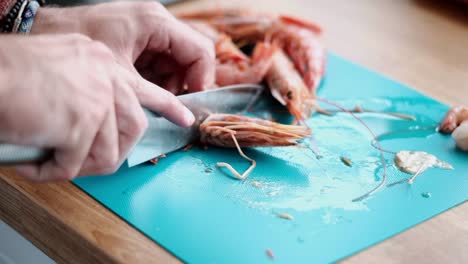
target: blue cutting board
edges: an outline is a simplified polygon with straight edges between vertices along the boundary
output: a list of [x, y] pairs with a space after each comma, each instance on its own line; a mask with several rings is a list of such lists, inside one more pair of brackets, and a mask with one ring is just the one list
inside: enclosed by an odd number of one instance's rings
[[[448, 209], [467, 200], [468, 194], [468, 155], [457, 150], [450, 136], [438, 134], [433, 129], [443, 117], [448, 107], [407, 87], [347, 61], [330, 53], [328, 60], [327, 74], [319, 93], [321, 97], [327, 98], [350, 108], [357, 104], [369, 109], [401, 112], [417, 116], [416, 122], [378, 114], [358, 114], [377, 135], [381, 135], [383, 148], [391, 151], [406, 150], [419, 150], [429, 152], [454, 166], [454, 170], [431, 169], [418, 178], [412, 186], [405, 184], [383, 189], [368, 199], [358, 202], [351, 201], [375, 186], [382, 178], [382, 166], [378, 151], [371, 146], [372, 138], [362, 125], [346, 113], [339, 113], [332, 117], [315, 115], [307, 121], [313, 131], [315, 145], [322, 158], [318, 160], [311, 149], [296, 147], [246, 149], [245, 153], [257, 161], [257, 167], [244, 183], [232, 178], [224, 171], [216, 168], [216, 162], [225, 160], [241, 171], [249, 166], [248, 162], [239, 157], [236, 150], [211, 147], [206, 150], [196, 147], [186, 152], [182, 151], [170, 154], [156, 165], [144, 164], [130, 169], [122, 168], [113, 175], [105, 177], [87, 177], [74, 180], [75, 184], [150, 238], [184, 261], [194, 263], [268, 263], [272, 261], [266, 254], [267, 248], [273, 252], [276, 263], [319, 263], [336, 261], [399, 233]], [[277, 118], [285, 122], [281, 107], [267, 99], [250, 114], [263, 115], [267, 109]], [[388, 182], [392, 182], [409, 176], [396, 170], [392, 164], [393, 154], [386, 153]], [[340, 160], [340, 156], [345, 156], [352, 160], [353, 166], [348, 168]], [[290, 214], [295, 219], [287, 220], [277, 217], [278, 212]]]

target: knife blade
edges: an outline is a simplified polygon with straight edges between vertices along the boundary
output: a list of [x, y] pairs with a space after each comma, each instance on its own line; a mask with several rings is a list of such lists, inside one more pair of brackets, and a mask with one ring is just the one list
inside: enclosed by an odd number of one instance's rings
[[[130, 153], [127, 159], [128, 166], [131, 167], [140, 164], [160, 155], [168, 153], [183, 147], [195, 139], [198, 135], [198, 125], [211, 113], [236, 113], [245, 111], [256, 102], [263, 90], [263, 86], [251, 84], [236, 85], [228, 86], [222, 88], [178, 96], [179, 100], [193, 112], [196, 119], [194, 125], [188, 128], [183, 128], [176, 125], [155, 113], [148, 110], [144, 109], [149, 124], [147, 130], [142, 138]], [[52, 150], [38, 148], [34, 147], [17, 145], [0, 142], [0, 165], [14, 165], [28, 163], [38, 163], [43, 162], [50, 158], [53, 154]]]

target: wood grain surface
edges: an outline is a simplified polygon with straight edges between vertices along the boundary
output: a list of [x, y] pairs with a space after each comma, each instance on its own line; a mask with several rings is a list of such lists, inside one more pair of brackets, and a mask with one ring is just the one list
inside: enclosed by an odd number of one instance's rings
[[[227, 6], [243, 6], [262, 11], [287, 13], [314, 20], [324, 26], [326, 46], [333, 52], [408, 85], [447, 104], [468, 104], [468, 8], [448, 0], [357, 0], [353, 1], [335, 0], [290, 0], [284, 1], [256, 0], [235, 1], [191, 1], [169, 7], [173, 11], [191, 10], [201, 8]], [[20, 232], [53, 259], [61, 263], [168, 263], [179, 262], [176, 258], [113, 214], [70, 183], [36, 185], [17, 178], [12, 170], [0, 167], [0, 218]], [[468, 263], [468, 203], [465, 203], [398, 235], [342, 261], [342, 263]]]

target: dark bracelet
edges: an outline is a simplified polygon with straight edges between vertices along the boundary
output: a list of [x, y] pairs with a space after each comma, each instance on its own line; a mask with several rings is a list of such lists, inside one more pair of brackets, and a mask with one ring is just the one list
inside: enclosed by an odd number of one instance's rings
[[[18, 30], [20, 25], [21, 25], [23, 13], [28, 5], [29, 5], [28, 0], [17, 0], [7, 15], [0, 21], [0, 25], [2, 25], [1, 30], [4, 33], [9, 33], [13, 31], [17, 31]], [[41, 6], [45, 5], [45, 0], [32, 0], [36, 2]]]
[[13, 29], [14, 23], [20, 11], [21, 7], [26, 0], [18, 0], [13, 7], [6, 16], [3, 21], [3, 25], [2, 32], [7, 33], [12, 31]]
[[3, 20], [16, 2], [16, 0], [1, 0], [0, 3], [0, 22], [3, 21]]

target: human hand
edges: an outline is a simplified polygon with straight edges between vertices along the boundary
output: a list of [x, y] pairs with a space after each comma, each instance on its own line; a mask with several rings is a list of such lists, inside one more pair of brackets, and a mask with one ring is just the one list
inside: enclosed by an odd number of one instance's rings
[[[213, 85], [215, 76], [215, 56], [212, 42], [174, 17], [159, 3], [153, 2], [130, 2], [112, 3], [63, 9], [55, 8], [44, 8], [39, 10], [32, 30], [32, 34], [78, 32], [86, 35], [95, 40], [101, 41], [110, 47], [119, 63], [128, 70], [137, 71], [146, 79], [176, 94], [185, 93], [184, 86], [191, 92], [198, 91]], [[144, 102], [151, 104], [148, 100]]]
[[149, 82], [118, 64], [109, 48], [100, 42], [93, 41], [83, 35], [74, 34], [68, 35], [29, 37], [3, 36], [0, 45], [0, 142], [54, 149], [54, 155], [52, 159], [40, 165], [24, 165], [18, 167], [18, 172], [27, 178], [35, 181], [68, 180], [78, 175], [107, 174], [114, 172], [125, 159], [127, 154], [144, 132], [147, 126], [147, 120], [142, 110], [140, 103], [179, 125], [188, 126], [194, 121], [193, 115], [169, 92], [156, 88]]

